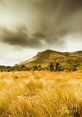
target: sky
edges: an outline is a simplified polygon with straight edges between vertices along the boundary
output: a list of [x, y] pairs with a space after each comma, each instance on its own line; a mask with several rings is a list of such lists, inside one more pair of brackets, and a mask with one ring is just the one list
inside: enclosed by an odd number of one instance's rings
[[82, 50], [82, 0], [0, 0], [0, 65], [13, 65], [20, 62], [28, 59], [34, 56], [40, 51], [46, 50], [47, 49], [51, 49], [57, 51], [75, 51]]

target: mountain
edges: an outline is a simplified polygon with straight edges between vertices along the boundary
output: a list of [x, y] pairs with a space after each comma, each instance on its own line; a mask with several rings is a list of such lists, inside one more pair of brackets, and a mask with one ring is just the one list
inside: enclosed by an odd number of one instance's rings
[[57, 63], [58, 63], [60, 67], [64, 69], [68, 69], [68, 66], [70, 70], [71, 68], [72, 67], [77, 68], [81, 68], [82, 64], [82, 51], [70, 52], [60, 52], [52, 50], [44, 50], [46, 51], [39, 52], [37, 55], [30, 59], [22, 62], [21, 61], [20, 65], [23, 65], [27, 67], [32, 68], [35, 66], [37, 67], [40, 66], [42, 68], [49, 68], [50, 64], [54, 64], [53, 65], [55, 68]]
[[50, 50], [46, 50], [41, 52], [40, 52], [35, 56], [32, 58], [22, 62], [19, 64], [17, 64], [13, 66], [1, 66], [0, 64], [0, 71], [2, 72], [7, 71], [5, 72], [16, 71], [25, 71], [34, 70], [32, 71], [39, 70], [37, 71], [43, 70], [58, 71], [72, 71], [81, 70], [82, 72], [82, 51], [70, 52], [61, 52]]

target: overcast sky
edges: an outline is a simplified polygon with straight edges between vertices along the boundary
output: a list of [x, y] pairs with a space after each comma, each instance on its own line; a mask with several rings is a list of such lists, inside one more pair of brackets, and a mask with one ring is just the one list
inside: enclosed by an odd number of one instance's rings
[[59, 51], [75, 51], [82, 50], [82, 0], [0, 0], [0, 64], [7, 65], [13, 65], [27, 59], [32, 57], [32, 56], [36, 55], [38, 51], [42, 51], [47, 49], [51, 49]]

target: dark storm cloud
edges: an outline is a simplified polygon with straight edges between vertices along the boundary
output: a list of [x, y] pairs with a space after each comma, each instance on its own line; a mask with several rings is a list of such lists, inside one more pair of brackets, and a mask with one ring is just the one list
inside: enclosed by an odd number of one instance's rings
[[28, 32], [26, 27], [18, 27], [20, 28], [15, 28], [13, 31], [6, 28], [1, 28], [0, 35], [1, 36], [0, 39], [1, 37], [0, 41], [4, 43], [6, 43], [10, 45], [24, 47], [30, 47], [28, 48], [33, 47], [40, 47], [41, 46], [41, 42], [39, 41], [42, 41], [37, 38], [34, 38], [38, 36], [35, 36], [29, 37]]
[[[32, 8], [36, 9], [37, 14], [38, 13], [36, 21], [35, 25], [36, 23], [37, 25], [37, 20], [39, 20], [39, 26], [38, 26], [40, 31], [39, 36], [43, 37], [43, 39], [46, 43], [51, 44], [57, 45], [60, 46], [64, 44], [65, 44], [66, 40], [64, 37], [66, 36], [78, 34], [80, 32], [82, 32], [82, 24], [81, 26], [82, 18], [82, 0], [37, 0], [33, 1], [35, 0], [30, 0], [32, 7]], [[37, 30], [37, 34], [36, 37], [38, 34], [38, 29], [35, 30]]]
[[73, 34], [78, 33], [82, 31], [82, 24], [81, 26], [82, 18], [82, 0], [48, 0], [48, 3], [47, 0], [46, 0], [45, 4], [43, 6], [42, 12], [41, 16], [44, 21], [41, 23], [43, 23], [42, 32], [46, 32], [45, 33], [47, 32], [47, 37], [49, 38], [45, 38], [50, 43], [50, 40], [52, 43], [52, 39], [54, 41], [54, 45], [57, 44], [60, 46], [63, 42], [64, 44], [66, 40], [61, 38], [64, 37], [64, 36]]
[[[82, 0], [29, 0], [31, 1], [27, 0], [21, 1], [21, 2], [18, 0], [19, 2], [18, 7], [20, 6], [21, 17], [26, 16], [28, 17], [28, 14], [25, 12], [21, 11], [21, 8], [22, 10], [26, 9], [26, 11], [29, 11], [30, 15], [32, 15], [33, 16], [35, 20], [31, 19], [29, 20], [32, 20], [30, 25], [27, 30], [26, 26], [24, 26], [21, 28], [16, 28], [15, 31], [10, 30], [6, 29], [2, 30], [2, 34], [1, 41], [8, 44], [16, 46], [27, 47], [40, 47], [42, 46], [42, 42], [44, 42], [47, 44], [53, 45], [52, 44], [60, 46], [64, 44], [65, 44], [66, 41], [64, 37], [67, 35], [69, 36], [69, 35], [81, 32], [82, 30], [82, 24], [81, 26], [82, 20]], [[29, 30], [30, 26], [32, 30], [31, 29], [30, 37], [29, 34]], [[28, 20], [26, 23], [28, 24]], [[25, 8], [22, 9], [22, 7], [23, 7]]]
[[[54, 44], [52, 43], [60, 44], [61, 42], [61, 45], [63, 41], [64, 43], [64, 41], [59, 39], [59, 37], [65, 35], [64, 32], [63, 30], [63, 32], [61, 31], [60, 35], [58, 32], [58, 38], [57, 36], [53, 34], [49, 34], [48, 32], [48, 34], [40, 32], [34, 33], [30, 35], [29, 36], [28, 29], [24, 26], [20, 26], [15, 28], [13, 29], [15, 30], [10, 30], [6, 28], [1, 28], [0, 33], [0, 41], [2, 42], [10, 45], [23, 47], [36, 48], [38, 47], [39, 48], [43, 46], [43, 43], [41, 42], [45, 42], [47, 44], [51, 44], [49, 43]], [[55, 36], [55, 40], [54, 38]]]

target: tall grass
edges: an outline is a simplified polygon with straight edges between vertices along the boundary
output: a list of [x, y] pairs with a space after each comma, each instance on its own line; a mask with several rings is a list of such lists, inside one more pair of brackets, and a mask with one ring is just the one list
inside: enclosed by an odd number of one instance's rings
[[11, 73], [3, 72], [5, 73], [0, 73], [0, 117], [82, 117], [82, 73], [80, 72], [73, 72], [69, 73], [65, 72], [58, 72], [54, 73], [54, 72], [43, 71], [39, 72], [38, 71], [36, 72], [19, 72]]

